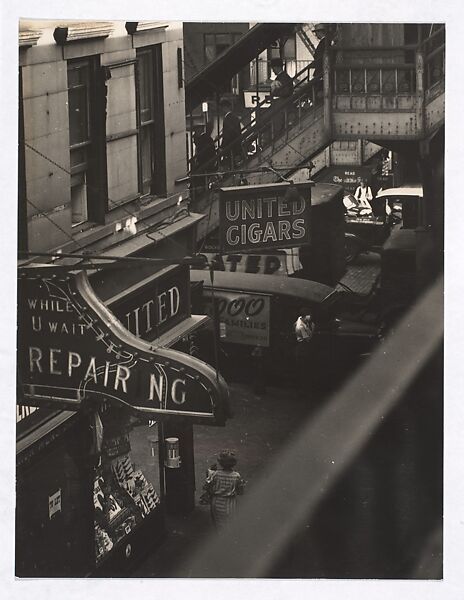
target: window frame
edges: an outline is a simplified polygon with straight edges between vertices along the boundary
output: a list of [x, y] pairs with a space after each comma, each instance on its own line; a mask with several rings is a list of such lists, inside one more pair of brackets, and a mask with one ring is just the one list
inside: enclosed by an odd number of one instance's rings
[[[84, 179], [82, 191], [83, 214], [84, 218], [74, 222], [71, 214], [71, 225], [73, 229], [89, 223], [104, 223], [108, 205], [108, 194], [106, 152], [106, 88], [104, 70], [100, 64], [100, 55], [67, 60], [67, 67], [68, 111], [71, 107], [70, 92], [77, 90], [85, 89], [86, 139], [80, 139], [72, 143], [72, 123], [70, 111], [68, 115], [70, 166], [70, 196], [72, 197], [73, 189], [78, 187], [73, 182], [73, 177], [81, 175]], [[86, 77], [84, 82], [70, 83], [70, 72], [86, 69]], [[72, 154], [84, 150], [84, 159], [73, 165]]]
[[[165, 196], [167, 188], [166, 175], [164, 104], [163, 73], [162, 64], [162, 44], [142, 47], [137, 49], [135, 67], [136, 98], [137, 134], [137, 166], [138, 190], [142, 197], [150, 195]], [[151, 174], [149, 179], [144, 176], [144, 160], [143, 135], [147, 130], [150, 142], [149, 159]], [[142, 99], [145, 91], [149, 91], [151, 117], [145, 121], [142, 117]], [[148, 71], [152, 75], [147, 83], [142, 74], [143, 62], [147, 56], [148, 62]], [[149, 86], [145, 90], [141, 89], [145, 82]]]

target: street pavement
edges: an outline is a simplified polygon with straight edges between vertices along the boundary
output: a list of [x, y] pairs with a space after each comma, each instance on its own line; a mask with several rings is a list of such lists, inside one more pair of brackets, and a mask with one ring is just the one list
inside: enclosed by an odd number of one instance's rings
[[153, 552], [131, 573], [130, 577], [169, 577], [207, 535], [214, 535], [208, 506], [200, 505], [198, 501], [201, 492], [207, 466], [213, 462], [217, 452], [224, 448], [235, 449], [238, 460], [237, 468], [247, 482], [247, 489], [251, 489], [256, 483], [264, 467], [275, 458], [278, 453], [306, 419], [310, 417], [320, 404], [321, 400], [310, 392], [291, 389], [268, 388], [262, 395], [255, 394], [248, 386], [232, 383], [230, 387], [231, 403], [234, 415], [224, 427], [194, 426], [196, 493], [196, 506], [193, 512], [184, 516], [167, 516], [167, 535], [161, 546]]

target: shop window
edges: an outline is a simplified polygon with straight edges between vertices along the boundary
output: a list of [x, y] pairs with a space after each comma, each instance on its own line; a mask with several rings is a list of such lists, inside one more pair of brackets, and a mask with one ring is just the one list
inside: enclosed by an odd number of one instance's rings
[[153, 194], [162, 195], [166, 193], [166, 174], [165, 159], [163, 83], [161, 46], [139, 49], [137, 53], [137, 106], [138, 128], [138, 168], [139, 190], [141, 194]]
[[102, 438], [101, 456], [95, 472], [93, 496], [94, 500], [95, 516], [94, 524], [95, 536], [96, 567], [100, 567], [107, 560], [122, 550], [127, 554], [134, 543], [134, 538], [143, 526], [150, 528], [153, 541], [162, 531], [156, 531], [156, 527], [162, 528], [161, 510], [161, 492], [162, 486], [160, 464], [158, 424], [154, 423], [150, 426], [146, 421], [140, 421], [122, 410], [114, 407], [100, 410]]
[[104, 147], [104, 125], [105, 121], [101, 94], [103, 90], [100, 78], [99, 58], [73, 60], [68, 62], [68, 96], [71, 190], [71, 210], [73, 227], [88, 221], [102, 221], [106, 206], [106, 159]]

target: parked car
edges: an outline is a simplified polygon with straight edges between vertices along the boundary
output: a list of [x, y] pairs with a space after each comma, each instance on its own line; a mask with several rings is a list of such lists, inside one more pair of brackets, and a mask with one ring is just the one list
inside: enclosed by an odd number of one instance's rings
[[[191, 270], [191, 282], [203, 282], [203, 292], [200, 303], [192, 308], [198, 313], [208, 314], [214, 318], [219, 344], [219, 358], [220, 370], [226, 378], [242, 377], [253, 380], [253, 372], [256, 367], [256, 347], [261, 348], [259, 353], [265, 364], [266, 377], [269, 381], [282, 382], [297, 377], [297, 369], [301, 370], [301, 361], [305, 362], [304, 375], [310, 384], [329, 386], [349, 373], [361, 360], [373, 351], [381, 338], [379, 326], [338, 317], [345, 307], [346, 297], [330, 286], [307, 280], [246, 273], [214, 272], [214, 287], [207, 271]], [[315, 324], [314, 334], [309, 342], [298, 343], [295, 331], [295, 322], [301, 313], [310, 314]], [[209, 339], [205, 338], [201, 344], [212, 354], [204, 359], [214, 363], [214, 346], [210, 334]]]

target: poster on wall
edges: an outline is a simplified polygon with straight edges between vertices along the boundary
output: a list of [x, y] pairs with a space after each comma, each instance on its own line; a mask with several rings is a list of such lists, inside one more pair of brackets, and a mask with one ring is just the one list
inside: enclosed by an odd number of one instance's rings
[[[217, 313], [219, 324], [219, 337], [224, 342], [263, 347], [269, 347], [270, 339], [270, 295], [249, 293], [227, 290], [215, 289], [214, 296], [217, 307]], [[210, 296], [210, 303], [207, 309], [212, 317], [212, 297]]]
[[252, 251], [274, 248], [297, 247], [308, 244], [310, 239], [311, 183], [284, 183], [228, 187], [220, 189], [219, 206], [219, 246], [222, 253], [240, 252], [245, 250]]

